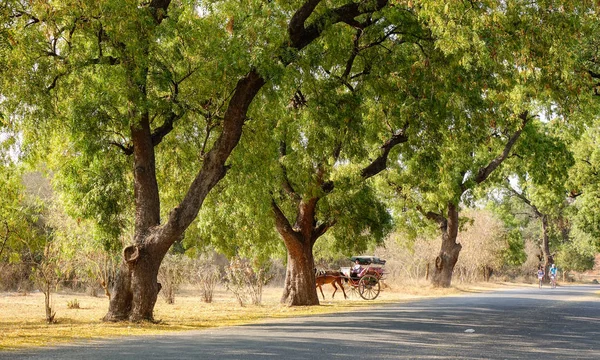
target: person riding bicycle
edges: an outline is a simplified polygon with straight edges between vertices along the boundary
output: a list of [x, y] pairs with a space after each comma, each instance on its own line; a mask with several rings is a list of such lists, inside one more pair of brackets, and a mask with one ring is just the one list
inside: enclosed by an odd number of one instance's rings
[[545, 274], [544, 270], [542, 266], [541, 265], [538, 269], [537, 273], [539, 284], [540, 289], [542, 286], [542, 281]]
[[554, 263], [553, 265], [552, 263], [550, 270], [549, 270], [551, 282], [552, 286], [555, 287], [557, 274], [557, 268]]

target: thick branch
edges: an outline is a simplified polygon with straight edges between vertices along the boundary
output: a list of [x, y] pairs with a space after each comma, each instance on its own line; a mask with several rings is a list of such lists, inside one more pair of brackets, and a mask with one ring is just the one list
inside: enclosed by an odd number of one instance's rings
[[429, 211], [431, 212], [426, 212], [425, 215], [427, 219], [437, 222], [440, 226], [446, 226], [447, 220], [444, 216], [438, 213], [436, 213]]
[[[196, 217], [207, 194], [225, 175], [227, 168], [224, 164], [240, 139], [248, 108], [259, 91], [265, 85], [265, 79], [255, 69], [251, 69], [248, 74], [238, 81], [224, 116], [222, 132], [216, 140], [211, 150], [206, 154], [202, 167], [179, 205], [170, 212], [168, 222], [162, 227], [163, 235], [171, 240], [160, 244], [168, 249]], [[288, 46], [299, 50], [308, 45], [320, 35], [328, 26], [342, 21], [347, 22], [359, 15], [376, 11], [384, 7], [389, 2], [385, 0], [377, 0], [372, 6], [368, 7], [361, 3], [351, 3], [330, 11], [319, 18], [307, 28], [304, 24], [321, 0], [307, 0], [304, 4], [292, 17], [288, 27], [290, 42]], [[166, 0], [152, 0], [151, 7], [166, 9], [170, 1]]]
[[313, 244], [315, 243], [317, 239], [323, 235], [332, 227], [336, 224], [336, 220], [332, 220], [332, 221], [322, 223], [315, 228], [314, 227], [312, 239]]
[[292, 236], [296, 237], [298, 233], [295, 231], [287, 218], [280, 208], [276, 203], [273, 198], [271, 201], [271, 207], [273, 211], [274, 216], [277, 230], [280, 232], [286, 233]]
[[440, 213], [436, 213], [432, 211], [427, 211], [427, 212], [419, 205], [416, 207], [419, 212], [428, 219], [437, 223], [438, 223], [440, 228], [445, 231], [447, 227], [447, 219]]
[[164, 137], [173, 130], [173, 126], [174, 122], [181, 118], [184, 115], [179, 115], [171, 112], [167, 118], [162, 125], [154, 130], [151, 136], [153, 146], [160, 144]]
[[[519, 116], [522, 121], [521, 127], [510, 137], [501, 154], [490, 162], [487, 166], [483, 167], [478, 171], [477, 175], [474, 180], [478, 184], [479, 184], [486, 180], [489, 176], [508, 156], [512, 148], [520, 136], [524, 128], [529, 120], [527, 110]], [[466, 190], [464, 184], [462, 184], [463, 190], [464, 191]]]
[[126, 155], [128, 156], [133, 154], [133, 146], [126, 146], [118, 142], [114, 141], [110, 142], [109, 143], [109, 144], [117, 147]]
[[381, 146], [382, 152], [379, 156], [366, 167], [361, 171], [361, 176], [365, 179], [369, 178], [376, 175], [387, 168], [387, 162], [390, 151], [397, 145], [408, 141], [408, 137], [406, 133], [407, 126], [395, 133], [385, 144]]
[[358, 55], [360, 50], [359, 51], [360, 37], [362, 36], [363, 30], [361, 29], [357, 29], [355, 36], [353, 40], [353, 48], [349, 58], [346, 63], [345, 69], [343, 74], [341, 75], [341, 79], [345, 82], [347, 82], [349, 76], [352, 70], [353, 65], [355, 60]]
[[582, 191], [571, 190], [568, 195], [568, 197], [574, 199], [584, 194], [583, 193]]
[[206, 155], [201, 169], [192, 183], [180, 205], [173, 209], [169, 216], [169, 220], [164, 229], [169, 233], [168, 237], [174, 240], [183, 233], [183, 232], [196, 217], [207, 194], [225, 175], [227, 168], [225, 164], [231, 152], [239, 142], [249, 106], [258, 92], [265, 84], [263, 77], [255, 70], [251, 70], [248, 74], [238, 81], [227, 109], [224, 115], [222, 131], [211, 149]]
[[167, 9], [171, 2], [171, 0], [152, 0], [149, 5], [149, 7], [151, 11], [156, 24], [160, 24], [167, 16]]
[[380, 10], [387, 5], [388, 0], [376, 0], [372, 6], [365, 6], [365, 2], [345, 4], [337, 8], [326, 11], [326, 12], [307, 27], [305, 23], [321, 0], [308, 0], [295, 14], [292, 18], [288, 27], [288, 31], [291, 42], [291, 47], [300, 50], [317, 38], [327, 26], [341, 22], [349, 24], [352, 26], [359, 25], [355, 18], [362, 14], [371, 13]]
[[522, 193], [519, 192], [515, 189], [509, 183], [508, 186], [508, 190], [514, 195], [520, 199], [526, 204], [531, 207], [534, 212], [536, 216], [536, 217], [541, 218], [543, 215], [538, 209], [535, 205], [533, 205], [529, 199]]
[[91, 65], [103, 64], [104, 65], [116, 65], [121, 63], [120, 59], [117, 58], [112, 56], [100, 56], [97, 58], [90, 59], [84, 62], [84, 66]]

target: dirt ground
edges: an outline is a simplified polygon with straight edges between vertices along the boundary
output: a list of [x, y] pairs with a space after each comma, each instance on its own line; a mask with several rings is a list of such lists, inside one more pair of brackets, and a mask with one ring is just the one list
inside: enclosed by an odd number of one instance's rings
[[[157, 322], [137, 324], [127, 323], [105, 323], [100, 320], [107, 312], [109, 301], [107, 297], [95, 297], [79, 293], [58, 292], [52, 296], [52, 306], [56, 313], [54, 324], [47, 324], [45, 320], [44, 297], [39, 291], [26, 294], [16, 293], [0, 293], [0, 350], [46, 345], [86, 339], [128, 335], [154, 334], [165, 331], [177, 331], [249, 323], [271, 318], [300, 316], [344, 311], [386, 303], [428, 297], [451, 296], [474, 291], [485, 291], [498, 286], [510, 286], [497, 283], [445, 289], [433, 289], [426, 283], [409, 286], [384, 288], [378, 298], [372, 301], [366, 301], [354, 294], [350, 299], [345, 300], [342, 293], [338, 290], [335, 299], [331, 299], [332, 287], [325, 285], [323, 290], [326, 297], [319, 306], [303, 307], [289, 307], [278, 304], [283, 290], [279, 287], [268, 287], [264, 289], [262, 304], [240, 306], [234, 296], [223, 288], [216, 289], [212, 303], [203, 302], [196, 288], [184, 288], [176, 296], [174, 305], [167, 304], [160, 296], [157, 302], [154, 315]], [[80, 308], [69, 308], [69, 303], [78, 302]]]

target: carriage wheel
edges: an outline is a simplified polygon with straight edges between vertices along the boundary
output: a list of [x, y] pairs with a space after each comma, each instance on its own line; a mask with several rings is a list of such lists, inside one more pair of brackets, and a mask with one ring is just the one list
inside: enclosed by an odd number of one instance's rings
[[361, 297], [366, 300], [373, 300], [379, 296], [380, 290], [380, 284], [376, 276], [370, 275], [365, 275], [360, 279], [358, 286], [358, 290]]
[[343, 281], [344, 288], [346, 292], [349, 299], [355, 299], [359, 297], [358, 291], [358, 287], [357, 286], [352, 284], [352, 280], [346, 280], [348, 281]]

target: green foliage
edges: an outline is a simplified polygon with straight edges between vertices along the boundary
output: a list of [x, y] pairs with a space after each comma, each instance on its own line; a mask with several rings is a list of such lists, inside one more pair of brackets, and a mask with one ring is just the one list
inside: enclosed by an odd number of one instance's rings
[[[442, 214], [448, 204], [470, 205], [506, 177], [514, 178], [540, 211], [557, 217], [563, 209], [567, 169], [571, 168], [569, 190], [578, 195], [571, 220], [583, 231], [598, 236], [598, 125], [577, 111], [593, 107], [590, 77], [581, 75], [582, 69], [597, 70], [596, 21], [586, 2], [549, 1], [447, 2], [428, 0], [397, 2], [367, 19], [372, 25], [360, 31], [344, 24], [326, 29], [321, 38], [300, 52], [285, 50], [289, 17], [302, 1], [172, 1], [167, 17], [158, 23], [146, 6], [137, 2], [65, 0], [60, 2], [34, 1], [5, 1], [0, 8], [0, 103], [0, 240], [6, 239], [2, 260], [23, 261], [23, 239], [42, 245], [42, 206], [25, 198], [18, 168], [10, 164], [17, 148], [20, 159], [45, 160], [65, 212], [76, 220], [63, 218], [61, 209], [53, 226], [53, 238], [65, 243], [66, 256], [74, 258], [77, 250], [93, 256], [101, 248], [115, 255], [133, 222], [133, 182], [131, 130], [147, 115], [153, 132], [172, 121], [174, 129], [155, 149], [162, 219], [180, 202], [221, 129], [224, 112], [238, 78], [254, 67], [269, 82], [248, 115], [242, 140], [230, 159], [228, 176], [206, 199], [198, 221], [186, 232], [181, 248], [217, 249], [230, 257], [237, 255], [264, 261], [272, 256], [283, 257], [284, 250], [273, 227], [271, 200], [275, 200], [293, 224], [298, 207], [280, 185], [287, 179], [302, 200], [318, 196], [317, 223], [335, 223], [316, 250], [331, 253], [361, 253], [382, 240], [391, 229], [390, 211], [413, 237], [432, 230], [416, 207]], [[516, 264], [522, 261], [521, 239], [532, 238], [536, 223], [513, 214], [523, 209], [509, 203], [502, 218], [508, 226], [506, 262]], [[525, 111], [545, 121], [530, 121], [502, 170], [490, 177], [490, 187], [478, 187], [474, 179], [478, 170], [500, 154], [509, 136], [522, 126], [519, 115]], [[363, 182], [359, 172], [381, 153], [381, 145], [402, 128], [410, 140], [390, 152], [390, 165], [395, 169], [383, 178]], [[296, 104], [290, 101], [299, 90], [305, 99]], [[334, 190], [327, 194], [321, 185], [331, 180]], [[327, 6], [320, 4], [315, 15], [325, 14]], [[281, 157], [279, 146], [286, 143], [287, 153]], [[382, 196], [391, 201], [383, 206]]]
[[590, 251], [589, 246], [587, 249], [583, 248], [583, 250], [577, 243], [565, 243], [560, 248], [555, 257], [555, 263], [557, 264], [558, 268], [564, 271], [576, 271], [580, 272], [592, 269], [595, 262], [595, 251]]
[[512, 229], [505, 234], [506, 247], [502, 250], [501, 254], [503, 263], [510, 266], [517, 267], [523, 264], [527, 259], [527, 255], [525, 251], [525, 247], [522, 236], [521, 232], [516, 229]]
[[567, 191], [566, 186], [570, 169], [574, 164], [574, 159], [566, 139], [562, 139], [555, 135], [560, 125], [555, 122], [546, 123], [534, 122], [524, 131], [521, 140], [514, 150], [515, 156], [508, 160], [503, 170], [497, 176], [511, 179], [511, 186], [516, 186], [519, 192], [525, 196], [540, 213], [556, 217], [560, 214], [566, 205], [565, 198]]
[[46, 225], [47, 220], [45, 216], [47, 205], [38, 198], [27, 193], [23, 180], [23, 168], [12, 164], [0, 164], [0, 186], [2, 193], [0, 200], [0, 261], [11, 263], [27, 263], [31, 266], [43, 256], [45, 244], [49, 241], [50, 232]]
[[[11, 120], [17, 126], [25, 141], [23, 150], [33, 159], [45, 158], [54, 173], [57, 189], [64, 194], [70, 215], [95, 221], [108, 249], [117, 246], [117, 240], [131, 224], [133, 208], [131, 159], [121, 153], [131, 151], [131, 129], [136, 127], [141, 116], [149, 116], [153, 131], [175, 118], [176, 131], [157, 150], [158, 171], [162, 197], [167, 206], [164, 215], [183, 197], [182, 184], [188, 186], [198, 167], [199, 159], [210, 147], [218, 131], [229, 92], [239, 75], [247, 71], [250, 63], [258, 62], [275, 72], [271, 54], [281, 41], [281, 31], [263, 32], [249, 36], [248, 32], [260, 30], [260, 25], [250, 21], [253, 17], [270, 13], [266, 6], [248, 8], [236, 2], [202, 4], [199, 8], [195, 2], [173, 2], [169, 8], [169, 14], [158, 26], [147, 7], [133, 2], [95, 1], [73, 2], [67, 1], [60, 4], [15, 3], [13, 12], [22, 15], [14, 18], [12, 26], [15, 44], [8, 61], [14, 77], [11, 84], [3, 89], [6, 100], [4, 106], [16, 114]], [[223, 19], [235, 19], [234, 37], [227, 33]], [[271, 17], [284, 17], [281, 9]]]
[[[574, 152], [575, 164], [571, 170], [569, 180], [570, 194], [575, 197], [573, 205], [574, 209], [572, 217], [574, 224], [584, 232], [591, 235], [597, 239], [600, 235], [600, 201], [598, 201], [600, 194], [599, 178], [600, 158], [600, 147], [598, 146], [600, 139], [600, 131], [596, 123], [586, 128], [580, 139], [574, 143], [572, 147]], [[596, 243], [600, 246], [600, 242]]]
[[[586, 79], [574, 76], [580, 67], [580, 35], [590, 33], [586, 20], [589, 9], [584, 5], [536, 3], [535, 7], [523, 2], [455, 2], [417, 1], [415, 6], [420, 18], [427, 22], [435, 43], [434, 51], [428, 50], [429, 85], [421, 88], [430, 92], [422, 98], [437, 98], [439, 103], [433, 102], [421, 112], [417, 127], [409, 127], [410, 147], [402, 149], [395, 173], [388, 180], [394, 186], [382, 188], [397, 196], [394, 213], [402, 225], [418, 229], [424, 214], [429, 212], [444, 215], [448, 204], [468, 207], [511, 174], [520, 173], [519, 184], [542, 210], [557, 216], [565, 205], [565, 184], [569, 168], [573, 165], [573, 158], [563, 133], [579, 126], [581, 120], [575, 112], [581, 104], [589, 100], [589, 94], [579, 96], [589, 84]], [[477, 173], [501, 154], [510, 136], [523, 127], [521, 117], [525, 112], [530, 117], [552, 117], [550, 124], [531, 119], [505, 161], [481, 186], [476, 179]], [[516, 257], [511, 260], [518, 262], [522, 259], [516, 237], [510, 237]]]
[[363, 254], [370, 248], [381, 244], [392, 229], [392, 219], [388, 210], [377, 198], [372, 188], [368, 186], [358, 186], [355, 190], [334, 192], [324, 200], [320, 209], [325, 214], [335, 214], [336, 225], [330, 229], [327, 235], [325, 248], [329, 249], [332, 253], [340, 252], [348, 255]]

